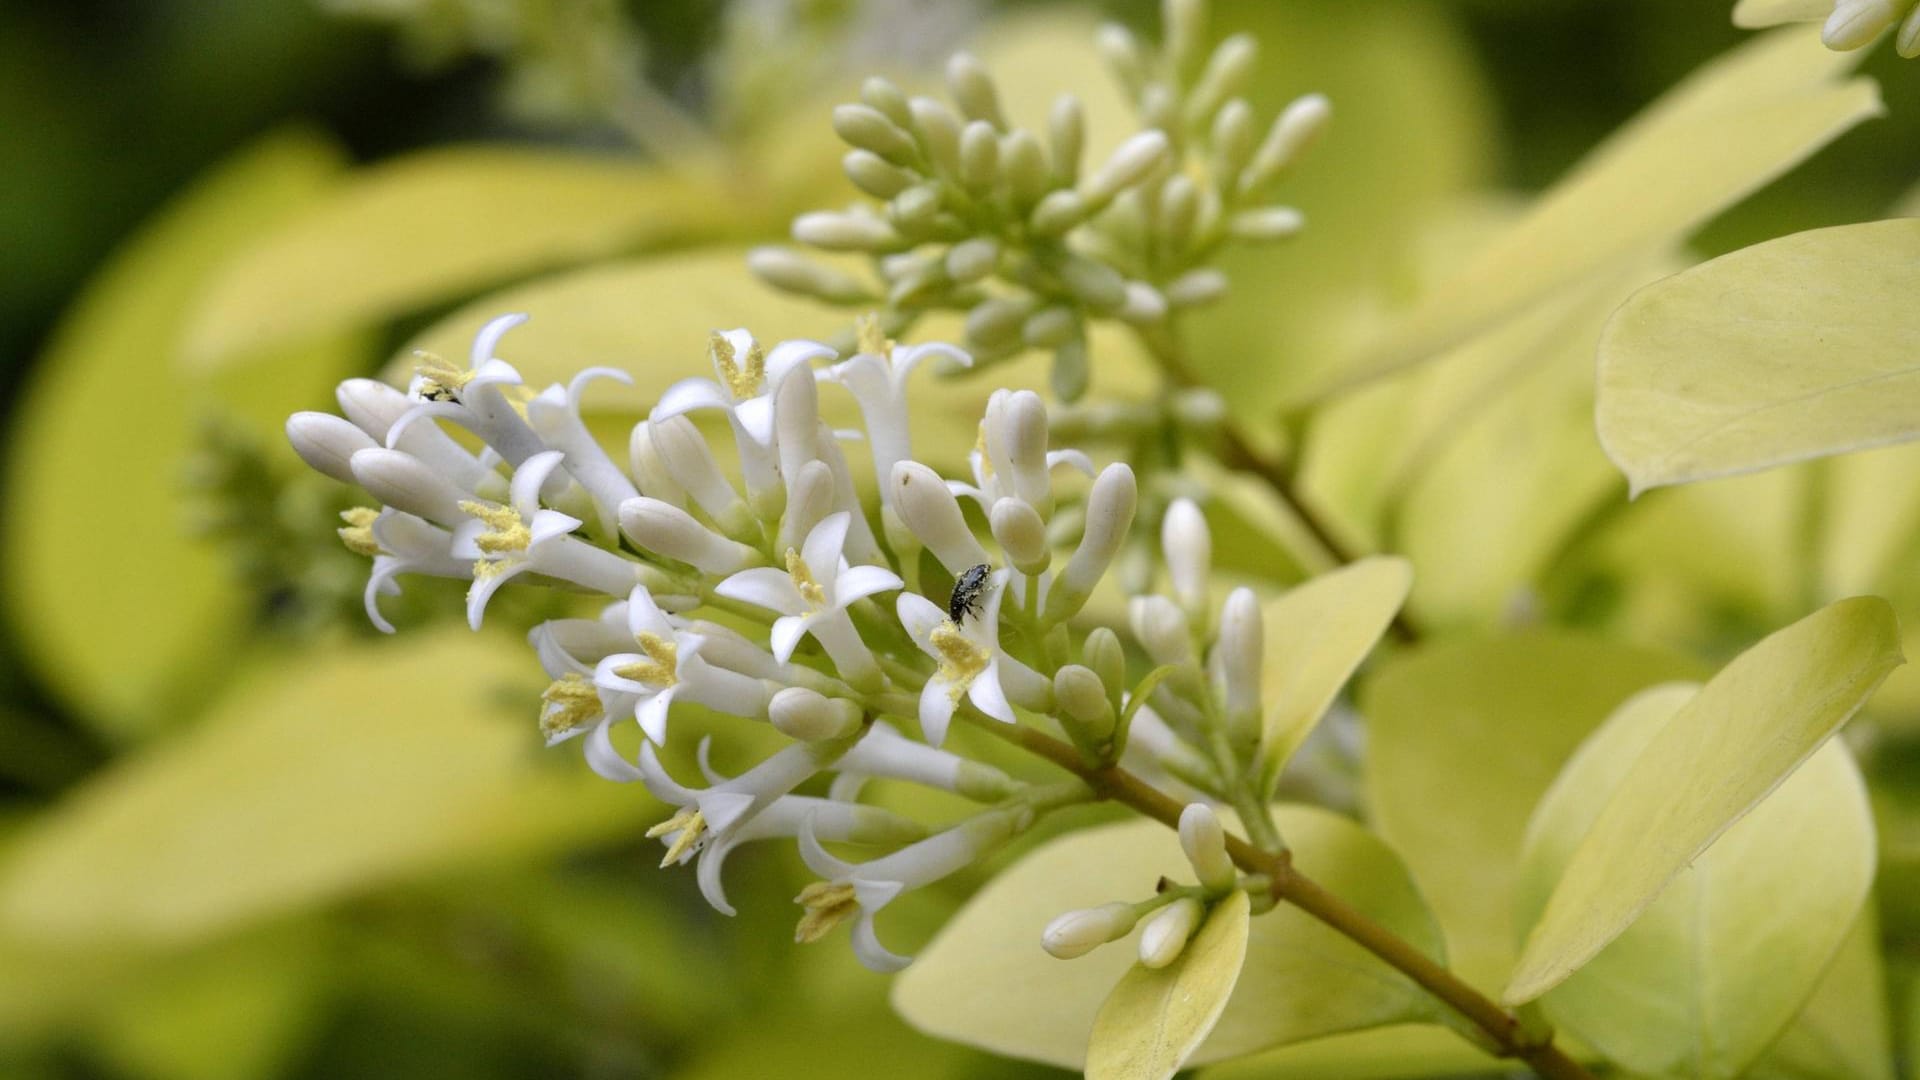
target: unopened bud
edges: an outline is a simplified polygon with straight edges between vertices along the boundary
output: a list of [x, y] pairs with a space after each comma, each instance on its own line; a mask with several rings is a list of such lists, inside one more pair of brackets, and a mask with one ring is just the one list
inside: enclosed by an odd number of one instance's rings
[[989, 276], [997, 265], [1000, 249], [998, 241], [991, 237], [976, 237], [955, 245], [946, 253], [945, 266], [948, 277], [957, 283], [970, 283]]
[[1162, 20], [1164, 44], [1172, 70], [1182, 76], [1192, 71], [1199, 63], [1203, 44], [1207, 37], [1207, 0], [1162, 0]]
[[907, 188], [890, 202], [887, 209], [889, 218], [901, 233], [912, 236], [922, 235], [934, 227], [942, 208], [942, 193], [937, 183], [926, 183]]
[[961, 132], [959, 180], [967, 187], [977, 192], [989, 191], [999, 178], [999, 137], [993, 125], [983, 120], [972, 120]]
[[957, 500], [941, 478], [931, 469], [917, 462], [905, 461], [896, 464], [889, 479], [890, 502], [903, 523], [956, 577], [971, 568], [991, 561], [968, 527]]
[[1191, 618], [1203, 620], [1206, 616], [1208, 603], [1207, 590], [1211, 567], [1211, 534], [1204, 516], [1192, 499], [1178, 498], [1170, 504], [1162, 520], [1161, 535], [1162, 551], [1175, 599]]
[[871, 152], [897, 165], [910, 165], [917, 156], [913, 140], [904, 130], [879, 110], [868, 105], [844, 104], [833, 109], [832, 122], [835, 132], [851, 146]]
[[1044, 571], [1050, 563], [1051, 550], [1047, 540], [1046, 527], [1039, 513], [1027, 503], [1017, 498], [1008, 497], [997, 500], [989, 516], [991, 529], [996, 541], [1008, 557], [1011, 564], [1023, 574], [1036, 575]]
[[1165, 298], [1172, 307], [1178, 308], [1198, 306], [1214, 302], [1224, 296], [1228, 287], [1227, 275], [1216, 269], [1206, 268], [1189, 272], [1169, 284], [1164, 291]]
[[1054, 677], [1054, 700], [1059, 711], [1078, 728], [1080, 734], [1086, 741], [1097, 744], [1111, 738], [1115, 726], [1116, 714], [1104, 684], [1096, 673], [1084, 666], [1069, 664], [1061, 667]]
[[1042, 199], [1029, 218], [1031, 229], [1043, 236], [1055, 236], [1064, 233], [1085, 221], [1091, 211], [1085, 200], [1073, 190], [1059, 190], [1050, 193]]
[[1021, 330], [1022, 339], [1029, 345], [1038, 348], [1049, 348], [1056, 347], [1081, 335], [1080, 321], [1073, 309], [1059, 304], [1041, 310], [1027, 319]]
[[1101, 626], [1090, 632], [1082, 645], [1081, 653], [1083, 664], [1098, 676], [1106, 691], [1110, 704], [1116, 711], [1120, 708], [1126, 677], [1126, 664], [1125, 651], [1117, 633], [1109, 627]]
[[850, 181], [863, 192], [879, 199], [889, 199], [919, 181], [917, 174], [892, 164], [873, 152], [855, 148], [842, 157], [843, 171]]
[[1073, 615], [1082, 607], [1124, 543], [1137, 507], [1137, 483], [1132, 469], [1125, 463], [1116, 462], [1108, 466], [1097, 476], [1087, 497], [1084, 530], [1081, 541], [1047, 597], [1045, 612], [1046, 621], [1059, 622]]
[[1131, 932], [1137, 920], [1135, 905], [1116, 901], [1092, 908], [1069, 911], [1053, 919], [1042, 932], [1042, 946], [1049, 954], [1060, 959], [1073, 959], [1084, 955], [1101, 945], [1121, 939]]
[[1324, 95], [1310, 94], [1295, 100], [1278, 117], [1240, 178], [1240, 190], [1243, 195], [1250, 194], [1270, 183], [1289, 167], [1323, 130], [1331, 116], [1331, 104]]
[[1161, 188], [1157, 221], [1160, 243], [1165, 251], [1176, 254], [1184, 251], [1192, 236], [1199, 212], [1199, 195], [1196, 184], [1188, 176], [1181, 174], [1173, 177]]
[[1055, 349], [1053, 360], [1049, 373], [1049, 384], [1055, 396], [1063, 402], [1071, 403], [1080, 399], [1085, 393], [1090, 383], [1091, 371], [1086, 343], [1084, 337], [1076, 337], [1063, 343]]
[[642, 420], [634, 426], [629, 443], [629, 459], [630, 471], [641, 494], [684, 508], [687, 494], [671, 474], [653, 441], [651, 421]]
[[1164, 132], [1157, 130], [1139, 132], [1126, 140], [1099, 170], [1082, 181], [1076, 190], [1088, 205], [1098, 208], [1107, 204], [1122, 190], [1138, 182], [1168, 159], [1170, 144]]
[[1034, 303], [1026, 297], [1000, 297], [981, 302], [972, 309], [965, 320], [964, 331], [969, 344], [985, 350], [997, 350], [1017, 342], [1024, 322]]
[[1257, 44], [1251, 35], [1242, 33], [1230, 36], [1218, 45], [1210, 57], [1204, 70], [1187, 97], [1187, 116], [1190, 126], [1201, 127], [1207, 125], [1226, 101], [1243, 90], [1257, 60]]
[[1068, 186], [1077, 180], [1080, 159], [1084, 149], [1085, 130], [1084, 107], [1076, 96], [1068, 94], [1056, 98], [1049, 115], [1049, 136], [1053, 182]]
[[1104, 263], [1069, 252], [1058, 262], [1058, 270], [1065, 285], [1081, 302], [1097, 312], [1110, 312], [1122, 306], [1126, 300], [1126, 283], [1119, 273]]
[[660, 500], [642, 496], [624, 501], [619, 508], [620, 530], [641, 549], [689, 564], [708, 574], [730, 574], [762, 561], [754, 549], [715, 533], [685, 511]]
[[1214, 651], [1215, 666], [1221, 683], [1230, 737], [1239, 745], [1251, 746], [1258, 741], [1261, 727], [1261, 674], [1264, 644], [1262, 613], [1257, 596], [1250, 588], [1238, 587], [1229, 594], [1222, 610]]
[[1895, 39], [1896, 52], [1902, 57], [1908, 59], [1920, 58], [1920, 9], [1915, 9], [1901, 24]]
[[1152, 969], [1164, 968], [1179, 957], [1198, 926], [1205, 912], [1205, 905], [1196, 897], [1184, 896], [1150, 916], [1145, 922], [1139, 944], [1139, 958], [1143, 966]]
[[727, 479], [705, 438], [693, 421], [683, 415], [662, 418], [649, 424], [652, 443], [662, 465], [677, 487], [686, 492], [711, 517], [730, 533], [742, 525], [757, 529], [757, 524], [738, 493]]
[[1256, 134], [1252, 108], [1244, 99], [1234, 98], [1225, 103], [1214, 118], [1210, 134], [1215, 182], [1224, 189], [1237, 191], [1238, 181], [1253, 152]]
[[1169, 305], [1159, 290], [1144, 282], [1133, 281], [1126, 284], [1126, 301], [1116, 314], [1121, 319], [1133, 325], [1154, 325], [1165, 319]]
[[843, 698], [830, 698], [804, 687], [790, 686], [772, 695], [769, 705], [769, 718], [776, 729], [794, 739], [812, 742], [846, 737], [858, 730], [863, 720], [863, 711], [857, 703]]
[[392, 425], [416, 403], [399, 389], [373, 379], [356, 378], [343, 381], [338, 387], [335, 395], [344, 417], [362, 429], [377, 442], [383, 444]]
[[936, 166], [950, 175], [958, 175], [961, 121], [951, 110], [935, 99], [917, 96], [909, 100], [909, 107], [913, 117], [914, 130], [927, 156]]
[[1190, 624], [1186, 615], [1177, 604], [1164, 596], [1147, 595], [1130, 598], [1128, 606], [1129, 628], [1152, 660], [1159, 665], [1190, 663], [1193, 659]]
[[411, 455], [402, 451], [375, 447], [354, 451], [349, 460], [349, 468], [354, 480], [384, 504], [429, 520], [448, 528], [455, 528], [468, 519], [459, 503], [472, 497]]
[[995, 85], [990, 75], [978, 59], [965, 51], [953, 55], [947, 63], [946, 72], [949, 91], [963, 114], [971, 120], [984, 122], [995, 128], [1005, 129], [1007, 125], [1001, 110]]
[[1117, 23], [1105, 23], [1098, 28], [1095, 35], [1095, 43], [1097, 50], [1130, 97], [1137, 98], [1146, 83], [1147, 65], [1143, 50], [1134, 34]]
[[1822, 28], [1822, 42], [1827, 48], [1837, 51], [1851, 51], [1865, 46], [1898, 20], [1904, 5], [1893, 0], [1839, 0]]
[[874, 299], [873, 294], [859, 279], [838, 269], [823, 265], [785, 248], [766, 246], [749, 251], [747, 260], [749, 271], [768, 284], [783, 291], [812, 297], [838, 304], [855, 304]]
[[885, 221], [862, 214], [830, 212], [811, 212], [800, 215], [792, 222], [791, 233], [794, 240], [827, 250], [842, 251], [878, 252], [895, 250], [903, 245], [902, 237]]
[[906, 95], [895, 84], [883, 77], [871, 76], [862, 83], [861, 98], [864, 103], [882, 114], [896, 125], [904, 129], [911, 125], [911, 113]]
[[1021, 208], [1033, 206], [1047, 191], [1051, 180], [1045, 151], [1037, 137], [1023, 128], [1009, 134], [1002, 141], [1000, 147], [1000, 170], [1014, 203]]
[[1229, 222], [1229, 234], [1238, 239], [1252, 241], [1270, 241], [1289, 238], [1300, 232], [1305, 226], [1304, 214], [1292, 207], [1277, 206], [1238, 213]]
[[1237, 871], [1226, 850], [1224, 830], [1213, 810], [1204, 803], [1189, 803], [1182, 812], [1178, 828], [1181, 845], [1202, 886], [1211, 893], [1224, 893], [1234, 888], [1237, 882]]
[[285, 426], [287, 436], [294, 450], [308, 466], [340, 483], [357, 483], [349, 460], [358, 451], [377, 448], [379, 444], [368, 434], [349, 420], [331, 414], [316, 412], [298, 412], [289, 417]]

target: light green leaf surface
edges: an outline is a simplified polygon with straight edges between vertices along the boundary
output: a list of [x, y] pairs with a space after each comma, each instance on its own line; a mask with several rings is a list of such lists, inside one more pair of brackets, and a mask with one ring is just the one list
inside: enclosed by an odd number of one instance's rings
[[513, 857], [635, 827], [652, 803], [592, 776], [576, 754], [544, 751], [531, 720], [538, 690], [524, 648], [505, 639], [450, 629], [312, 655], [263, 668], [220, 703], [196, 729], [103, 772], [73, 792], [13, 845], [0, 869], [0, 937], [17, 936], [44, 945], [87, 942], [180, 943], [457, 863]]
[[1339, 383], [1351, 385], [1443, 352], [1565, 287], [1667, 249], [1714, 215], [1789, 169], [1846, 130], [1881, 111], [1878, 90], [1870, 80], [1835, 81], [1853, 61], [1823, 49], [1813, 28], [1792, 27], [1773, 32], [1698, 70], [1603, 144], [1544, 195], [1520, 222], [1469, 260], [1358, 358]]
[[318, 199], [341, 170], [335, 148], [307, 134], [274, 135], [222, 165], [143, 228], [81, 295], [62, 320], [18, 404], [6, 458], [6, 529], [0, 533], [0, 557], [8, 568], [3, 603], [19, 642], [42, 680], [90, 726], [115, 741], [147, 732], [195, 692], [229, 646], [244, 604], [230, 568], [215, 548], [189, 535], [183, 498], [188, 460], [207, 414], [227, 413], [277, 448], [285, 414], [325, 400], [326, 388], [361, 358], [353, 342], [329, 341], [263, 358], [257, 369], [215, 381], [183, 377], [174, 363], [185, 310], [228, 251]]
[[1738, 0], [1731, 15], [1735, 26], [1745, 29], [1761, 29], [1788, 22], [1807, 21], [1822, 21], [1832, 13], [1834, 7], [1833, 0]]
[[1389, 556], [1364, 558], [1341, 569], [1317, 576], [1265, 604], [1263, 611], [1262, 691], [1268, 702], [1262, 737], [1263, 770], [1270, 793], [1286, 763], [1311, 732], [1351, 676], [1377, 644], [1405, 600], [1413, 581], [1411, 567], [1404, 559]]
[[[1081, 1069], [1099, 1005], [1136, 959], [1138, 933], [1072, 961], [1055, 960], [1039, 947], [1041, 931], [1057, 914], [1126, 897], [1145, 897], [1162, 874], [1185, 881], [1192, 877], [1173, 831], [1152, 822], [1139, 821], [1084, 830], [1045, 844], [996, 877], [947, 925], [894, 985], [893, 1004], [908, 1021], [928, 1033], [1006, 1055]], [[1434, 1006], [1425, 993], [1351, 941], [1285, 905], [1255, 918], [1239, 986], [1212, 1033], [1188, 1063], [1196, 1066], [1291, 1042], [1378, 1025], [1428, 1019]], [[1373, 835], [1344, 818], [1317, 807], [1276, 806], [1277, 822], [1304, 873], [1430, 955], [1443, 955], [1438, 930], [1395, 855]]]
[[1837, 602], [1762, 640], [1724, 668], [1651, 739], [1568, 862], [1528, 939], [1503, 997], [1512, 1005], [1531, 1001], [1565, 980], [1628, 927], [1686, 865], [1789, 775], [1861, 706], [1890, 670], [1902, 662], [1893, 611], [1882, 599], [1864, 597]]
[[1900, 219], [1802, 232], [1745, 248], [1649, 286], [1632, 296], [1610, 320], [1600, 340], [1598, 427], [1604, 447], [1637, 490], [1748, 471], [1822, 455], [1878, 446], [1920, 435], [1920, 318], [1912, 301], [1920, 287], [1920, 219]]
[[1847, 455], [1820, 463], [1820, 477], [1824, 482], [1818, 524], [1821, 538], [1816, 572], [1822, 595], [1833, 597], [1866, 593], [1889, 593], [1912, 576], [1915, 541], [1920, 535], [1920, 444], [1907, 444]]
[[1429, 1025], [1396, 1025], [1322, 1038], [1217, 1064], [1199, 1072], [1199, 1080], [1422, 1080], [1466, 1074], [1483, 1075], [1498, 1067], [1494, 1059], [1450, 1029]]
[[1250, 902], [1247, 893], [1235, 890], [1216, 905], [1175, 962], [1161, 969], [1150, 969], [1137, 963], [1124, 975], [1098, 1012], [1090, 1043], [1085, 1074], [1088, 1080], [1168, 1080], [1207, 1036], [1226, 1007], [1246, 960], [1250, 923]]
[[1753, 1080], [1893, 1080], [1891, 1025], [1877, 916], [1872, 902], [1864, 905], [1847, 936], [1800, 1015], [1747, 1074]]
[[650, 243], [706, 231], [750, 213], [711, 182], [614, 157], [503, 147], [467, 146], [426, 151], [360, 170], [323, 200], [274, 228], [261, 230], [255, 241], [225, 261], [192, 314], [187, 341], [189, 362], [208, 365], [249, 357], [264, 346], [381, 320], [520, 274], [612, 255]]
[[1519, 928], [1510, 905], [1525, 828], [1534, 807], [1574, 748], [1630, 694], [1659, 682], [1704, 675], [1697, 663], [1675, 654], [1561, 632], [1446, 640], [1393, 659], [1365, 682], [1359, 703], [1369, 731], [1366, 792], [1370, 820], [1406, 862], [1444, 929], [1454, 969], [1473, 986], [1496, 987], [1513, 970]]
[[[1873, 826], [1862, 779], [1842, 741], [1832, 739], [1678, 873], [1628, 928], [1541, 1000], [1547, 1015], [1612, 1060], [1641, 1075], [1724, 1080], [1741, 1075], [1783, 1031], [1810, 996], [1847, 933], [1871, 885], [1875, 860]], [[1637, 797], [1626, 786], [1696, 695], [1696, 685], [1677, 682], [1650, 689], [1626, 703], [1580, 748], [1542, 801], [1529, 828], [1515, 903], [1523, 923], [1536, 915], [1611, 799]]]

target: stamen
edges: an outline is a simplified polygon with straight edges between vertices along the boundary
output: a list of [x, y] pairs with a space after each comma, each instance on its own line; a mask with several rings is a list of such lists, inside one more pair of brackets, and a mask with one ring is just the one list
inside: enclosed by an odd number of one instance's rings
[[706, 831], [706, 823], [700, 811], [690, 808], [683, 808], [670, 818], [651, 827], [646, 834], [649, 839], [676, 833], [660, 864], [663, 869], [677, 863], [700, 844]]
[[844, 883], [815, 882], [806, 886], [794, 900], [806, 910], [796, 926], [795, 943], [808, 944], [819, 941], [836, 927], [856, 914], [858, 907], [852, 885]]
[[825, 606], [827, 601], [824, 589], [813, 577], [809, 568], [796, 550], [789, 548], [786, 554], [786, 566], [794, 585], [804, 600], [815, 609]]
[[959, 627], [949, 621], [936, 626], [930, 634], [930, 642], [939, 656], [939, 673], [951, 683], [951, 692], [956, 702], [963, 695], [973, 680], [986, 669], [991, 658], [986, 650], [964, 634]]
[[472, 500], [463, 500], [458, 505], [462, 511], [480, 520], [488, 526], [488, 531], [481, 533], [475, 540], [475, 544], [483, 553], [496, 554], [526, 551], [531, 542], [531, 534], [517, 510], [509, 506], [499, 506]]
[[377, 556], [382, 552], [371, 530], [373, 523], [377, 520], [379, 511], [370, 507], [353, 507], [339, 514], [347, 527], [338, 529], [337, 533], [344, 545], [355, 554], [371, 557]]
[[869, 313], [858, 318], [856, 322], [858, 352], [886, 357], [890, 356], [896, 343], [881, 332], [878, 316], [874, 313]]
[[744, 360], [738, 357], [735, 347], [723, 334], [715, 333], [710, 339], [710, 354], [716, 369], [732, 394], [737, 399], [751, 398], [762, 392], [765, 378], [765, 352], [757, 341], [751, 344]]
[[569, 672], [553, 682], [541, 695], [544, 705], [540, 720], [540, 728], [544, 736], [551, 738], [585, 725], [598, 717], [602, 708], [598, 694], [591, 681], [578, 673]]
[[417, 388], [421, 397], [431, 401], [459, 400], [461, 391], [474, 376], [475, 372], [457, 367], [439, 355], [423, 351], [414, 353], [417, 360], [415, 372], [422, 379]]
[[613, 670], [614, 675], [664, 689], [677, 683], [677, 644], [649, 632], [642, 632], [635, 638], [647, 660], [618, 665]]

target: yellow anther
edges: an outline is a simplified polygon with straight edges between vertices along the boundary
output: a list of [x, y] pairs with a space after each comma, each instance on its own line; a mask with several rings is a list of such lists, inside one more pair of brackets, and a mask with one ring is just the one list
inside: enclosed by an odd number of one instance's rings
[[853, 885], [842, 883], [814, 882], [805, 887], [794, 900], [806, 909], [796, 928], [795, 943], [809, 944], [818, 941], [840, 924], [856, 914], [858, 909]]
[[647, 632], [636, 635], [636, 640], [647, 659], [614, 666], [613, 673], [619, 677], [645, 683], [662, 689], [673, 686], [677, 681], [677, 643]]
[[665, 835], [677, 833], [659, 865], [663, 868], [676, 864], [704, 838], [706, 828], [704, 817], [697, 809], [683, 808], [670, 818], [651, 827], [645, 835], [650, 838], [657, 838]]
[[543, 706], [540, 721], [541, 734], [551, 738], [589, 723], [601, 714], [602, 708], [597, 691], [589, 679], [578, 673], [569, 672], [552, 683], [541, 695]]
[[430, 400], [458, 400], [460, 392], [475, 375], [473, 371], [459, 368], [437, 354], [419, 350], [414, 354], [416, 358], [415, 372], [421, 379], [416, 391], [424, 398]]
[[369, 507], [354, 507], [341, 513], [341, 519], [346, 523], [346, 527], [338, 529], [337, 533], [345, 546], [354, 553], [372, 558], [382, 553], [371, 527], [378, 517], [379, 511]]
[[712, 360], [723, 381], [736, 399], [750, 398], [762, 393], [765, 377], [765, 352], [757, 341], [751, 344], [745, 357], [741, 359], [732, 343], [721, 333], [714, 333], [710, 340], [710, 351]]
[[459, 509], [486, 524], [489, 529], [475, 538], [475, 544], [483, 553], [496, 554], [526, 551], [531, 542], [531, 533], [516, 510], [509, 506], [499, 506], [473, 500], [465, 500], [458, 503]]
[[815, 609], [825, 606], [827, 600], [824, 588], [813, 577], [809, 568], [796, 550], [789, 548], [786, 554], [786, 566], [793, 584], [804, 600]]
[[930, 641], [939, 657], [939, 674], [951, 683], [951, 694], [957, 702], [976, 677], [986, 669], [991, 659], [987, 650], [969, 638], [953, 623], [949, 621], [936, 626], [930, 634]]
[[858, 352], [886, 357], [890, 355], [896, 343], [882, 333], [877, 314], [869, 313], [858, 318], [856, 322], [857, 342]]

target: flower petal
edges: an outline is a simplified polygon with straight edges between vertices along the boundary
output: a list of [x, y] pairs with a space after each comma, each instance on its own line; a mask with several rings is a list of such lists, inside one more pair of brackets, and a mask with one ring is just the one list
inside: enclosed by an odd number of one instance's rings
[[825, 583], [835, 581], [840, 571], [841, 556], [851, 521], [850, 511], [840, 511], [822, 518], [807, 535], [799, 555], [816, 582]]
[[812, 619], [805, 615], [785, 615], [775, 621], [770, 631], [770, 643], [776, 660], [784, 664], [789, 660], [810, 627]]
[[911, 958], [893, 953], [879, 942], [874, 917], [871, 912], [864, 912], [852, 928], [852, 943], [855, 954], [860, 963], [871, 971], [884, 974], [898, 972], [911, 964]]
[[530, 564], [524, 559], [513, 558], [488, 564], [493, 568], [490, 573], [476, 576], [468, 591], [467, 600], [467, 612], [470, 628], [477, 632], [481, 627], [485, 609], [492, 596], [501, 586], [528, 569]]
[[673, 383], [658, 398], [649, 415], [650, 422], [654, 423], [695, 410], [712, 409], [733, 410], [733, 401], [720, 384], [709, 378], [692, 377]]
[[539, 494], [553, 471], [559, 467], [565, 456], [562, 451], [548, 450], [533, 455], [524, 460], [514, 473], [510, 488], [510, 505], [525, 519], [533, 519], [540, 509]]
[[635, 704], [634, 716], [647, 738], [656, 744], [664, 745], [667, 737], [667, 724], [670, 706], [678, 687], [670, 687], [643, 698]]
[[919, 720], [924, 740], [931, 746], [938, 747], [944, 742], [956, 704], [954, 697], [954, 684], [944, 677], [937, 675], [928, 681], [923, 689], [919, 705]]
[[798, 614], [806, 610], [807, 606], [787, 572], [769, 567], [756, 567], [736, 572], [717, 584], [714, 591], [719, 596], [740, 601], [783, 614]]
[[529, 320], [529, 315], [522, 313], [511, 313], [497, 317], [485, 324], [476, 335], [471, 347], [469, 367], [477, 371], [489, 361], [495, 359], [494, 354], [499, 341], [508, 332]]
[[987, 668], [971, 680], [967, 688], [967, 695], [970, 701], [983, 712], [997, 720], [1011, 724], [1017, 721], [1000, 683], [997, 659], [989, 662]]
[[917, 645], [928, 654], [937, 658], [939, 654], [931, 643], [931, 634], [941, 624], [949, 621], [946, 611], [918, 594], [903, 592], [898, 598], [896, 606], [897, 617]]
[[584, 756], [590, 768], [598, 775], [611, 781], [624, 783], [643, 779], [642, 771], [623, 757], [612, 744], [609, 733], [613, 717], [609, 717], [597, 724], [589, 734], [584, 745]]
[[849, 568], [836, 579], [833, 592], [835, 605], [843, 607], [861, 599], [878, 593], [903, 589], [904, 581], [891, 571], [879, 566], [861, 565]]

